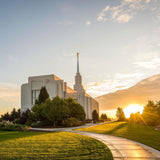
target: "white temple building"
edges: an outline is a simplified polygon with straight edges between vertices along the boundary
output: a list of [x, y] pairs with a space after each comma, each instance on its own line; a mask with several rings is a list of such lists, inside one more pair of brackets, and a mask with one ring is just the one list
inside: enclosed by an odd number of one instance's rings
[[79, 53], [77, 53], [77, 72], [75, 77], [75, 81], [74, 90], [66, 85], [68, 84], [63, 80], [59, 78], [55, 75], [47, 75], [31, 77], [28, 78], [28, 83], [24, 84], [22, 84], [21, 89], [21, 111], [23, 112], [27, 110], [27, 109], [31, 109], [31, 108], [35, 103], [35, 102], [39, 95], [41, 87], [45, 86], [51, 99], [56, 96], [58, 95], [59, 97], [64, 98], [72, 97], [73, 98], [79, 103], [83, 106], [86, 114], [86, 119], [92, 119], [92, 114], [93, 110], [97, 110], [97, 111], [99, 115], [99, 105], [97, 101], [93, 98], [87, 94], [83, 87], [82, 82], [82, 78], [79, 72]]

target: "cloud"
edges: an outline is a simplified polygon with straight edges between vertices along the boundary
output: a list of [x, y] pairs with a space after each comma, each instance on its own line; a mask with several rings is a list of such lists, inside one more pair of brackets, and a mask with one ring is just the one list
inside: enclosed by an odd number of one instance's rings
[[89, 21], [88, 22], [87, 20], [86, 25], [88, 28], [91, 24], [91, 22]]
[[144, 2], [148, 3], [152, 1], [151, 0], [147, 0]]
[[110, 7], [111, 6], [106, 6], [99, 14], [97, 18], [97, 21], [106, 21], [107, 19], [105, 16], [105, 12], [109, 11]]
[[141, 77], [145, 74], [141, 73], [131, 73], [125, 74], [117, 73], [116, 76], [116, 78], [120, 79], [127, 78], [134, 78], [132, 77], [136, 78]]
[[118, 73], [116, 74], [115, 74], [112, 80], [106, 80], [95, 82], [90, 82], [88, 83], [84, 86], [86, 90], [91, 96], [95, 97], [109, 93], [128, 88], [133, 85], [140, 81], [145, 75], [142, 73], [130, 73], [126, 74]]
[[142, 54], [140, 57], [139, 56], [137, 62], [134, 62], [135, 65], [140, 68], [152, 69], [156, 69], [160, 67], [160, 53], [156, 52], [152, 52], [148, 53]]
[[118, 18], [117, 16], [117, 21], [120, 23], [126, 23], [132, 19], [134, 17], [132, 16], [127, 14], [124, 14], [120, 15]]
[[139, 11], [149, 9], [147, 8], [151, 8], [150, 7], [149, 3], [154, 2], [156, 2], [156, 0], [122, 0], [120, 4], [112, 7], [108, 5], [104, 8], [102, 10], [98, 15], [97, 17], [97, 21], [102, 22], [103, 22], [109, 19], [110, 20], [114, 20], [118, 22], [119, 23], [126, 23], [128, 22], [137, 15]]
[[105, 12], [109, 10], [110, 6], [105, 6], [107, 7], [103, 9], [103, 12]]
[[160, 58], [158, 59], [153, 59], [149, 61], [143, 61], [133, 63], [135, 64], [139, 67], [142, 67], [148, 69], [158, 69], [156, 68], [160, 67]]

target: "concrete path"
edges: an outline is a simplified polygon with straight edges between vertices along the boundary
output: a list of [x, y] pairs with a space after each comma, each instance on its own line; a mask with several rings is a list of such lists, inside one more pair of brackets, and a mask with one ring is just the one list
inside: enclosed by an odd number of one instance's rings
[[103, 134], [87, 132], [77, 131], [72, 130], [78, 128], [83, 128], [96, 125], [98, 124], [86, 124], [88, 125], [78, 127], [62, 128], [56, 128], [52, 129], [48, 128], [44, 129], [36, 128], [31, 128], [30, 130], [34, 131], [38, 131], [55, 132], [63, 131], [67, 132], [71, 132], [88, 136], [99, 140], [108, 146], [108, 147], [111, 151], [115, 160], [160, 160], [160, 151], [156, 150], [152, 148], [137, 142], [133, 141], [127, 139], [114, 136], [107, 135]]
[[91, 123], [86, 123], [86, 124], [82, 126], [72, 127], [58, 128], [31, 128], [30, 131], [38, 131], [49, 132], [53, 132], [68, 131], [72, 131], [73, 129], [84, 128], [95, 126], [108, 123], [112, 123], [115, 121], [111, 122], [99, 123], [95, 124]]
[[99, 140], [108, 146], [108, 147], [111, 151], [114, 158], [114, 160], [160, 160], [160, 151], [154, 149], [145, 145], [127, 139], [114, 136], [113, 136], [102, 134], [87, 132], [77, 131], [73, 131], [71, 132], [76, 133], [88, 136]]

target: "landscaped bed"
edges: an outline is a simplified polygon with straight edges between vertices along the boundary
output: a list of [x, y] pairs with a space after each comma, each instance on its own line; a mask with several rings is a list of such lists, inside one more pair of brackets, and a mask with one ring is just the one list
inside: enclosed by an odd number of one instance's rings
[[89, 137], [73, 133], [65, 132], [48, 133], [44, 132], [35, 132], [13, 131], [10, 132], [6, 131], [0, 131], [0, 158], [3, 159], [13, 160], [24, 159], [38, 159], [36, 160], [43, 159], [98, 159], [96, 160], [105, 159], [111, 160], [113, 159], [111, 153], [108, 148], [104, 144], [99, 141]]

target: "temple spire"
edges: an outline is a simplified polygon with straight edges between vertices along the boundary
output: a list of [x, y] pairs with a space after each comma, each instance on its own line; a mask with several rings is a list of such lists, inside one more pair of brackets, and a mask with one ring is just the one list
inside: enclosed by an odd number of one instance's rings
[[82, 78], [79, 72], [79, 53], [77, 53], [77, 72], [75, 77], [75, 81], [74, 90], [79, 91], [80, 91], [80, 92], [84, 90], [83, 87], [82, 82]]
[[77, 73], [79, 73], [79, 53], [77, 53]]

